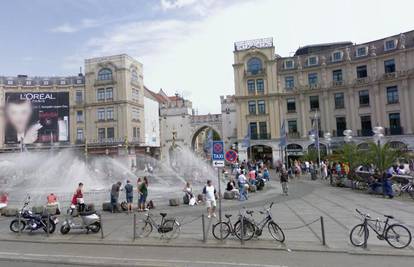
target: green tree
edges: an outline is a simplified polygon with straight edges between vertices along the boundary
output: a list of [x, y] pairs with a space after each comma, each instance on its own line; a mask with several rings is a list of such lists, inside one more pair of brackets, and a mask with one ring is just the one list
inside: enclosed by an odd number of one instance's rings
[[349, 172], [348, 177], [352, 179], [356, 177], [355, 173], [355, 169], [360, 165], [364, 165], [368, 164], [368, 162], [365, 155], [366, 151], [359, 149], [355, 143], [345, 143], [340, 149], [335, 152], [335, 156], [331, 158], [333, 159], [340, 162], [347, 163], [349, 166]]
[[397, 162], [399, 158], [404, 157], [405, 151], [398, 149], [392, 148], [389, 142], [382, 145], [379, 145], [373, 142], [369, 142], [369, 148], [366, 154], [366, 159], [367, 163], [373, 164], [379, 171], [381, 173], [385, 172], [388, 168]]
[[317, 162], [318, 160], [318, 153], [316, 149], [308, 149], [307, 152], [306, 152], [301, 156], [301, 160], [304, 161], [310, 161]]

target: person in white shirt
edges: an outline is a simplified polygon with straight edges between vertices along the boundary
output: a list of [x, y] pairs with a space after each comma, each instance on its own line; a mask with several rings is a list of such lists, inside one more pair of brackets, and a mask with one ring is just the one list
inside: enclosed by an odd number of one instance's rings
[[249, 199], [247, 194], [249, 185], [246, 177], [243, 173], [243, 172], [239, 175], [238, 179], [239, 191], [240, 196], [239, 199], [241, 201]]
[[208, 214], [208, 218], [215, 217], [216, 217], [215, 211], [216, 207], [216, 191], [213, 185], [211, 180], [207, 180], [207, 184], [204, 188], [203, 190], [203, 194], [205, 195], [207, 210]]

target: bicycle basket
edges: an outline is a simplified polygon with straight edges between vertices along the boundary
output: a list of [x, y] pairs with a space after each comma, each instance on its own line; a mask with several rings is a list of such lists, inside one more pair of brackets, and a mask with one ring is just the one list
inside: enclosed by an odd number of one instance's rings
[[159, 232], [162, 233], [167, 233], [173, 230], [174, 228], [175, 220], [166, 220], [159, 228]]

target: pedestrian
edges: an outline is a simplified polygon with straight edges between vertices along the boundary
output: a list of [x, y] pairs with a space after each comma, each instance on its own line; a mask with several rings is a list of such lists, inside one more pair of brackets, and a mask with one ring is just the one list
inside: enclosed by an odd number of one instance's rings
[[266, 168], [268, 167], [265, 167], [263, 173], [263, 179], [267, 180], [265, 181], [270, 181], [270, 173], [268, 169]]
[[148, 180], [146, 176], [145, 176], [139, 186], [138, 191], [140, 197], [139, 198], [139, 204], [138, 211], [140, 212], [149, 210], [145, 206], [148, 193]]
[[60, 205], [58, 201], [57, 202], [57, 197], [54, 193], [50, 193], [47, 197], [47, 207], [54, 208], [55, 206], [56, 210], [57, 211], [55, 211], [58, 216], [60, 213]]
[[71, 204], [75, 206], [77, 206], [78, 212], [83, 212], [85, 209], [85, 205], [83, 195], [84, 191], [83, 190], [84, 183], [80, 182], [72, 198]]
[[282, 187], [283, 194], [287, 196], [288, 194], [288, 175], [287, 171], [283, 168], [280, 174], [280, 180]]
[[117, 183], [113, 184], [111, 189], [110, 196], [111, 203], [112, 213], [118, 212], [118, 205], [119, 193], [122, 183], [118, 181]]
[[217, 193], [215, 188], [212, 184], [212, 182], [211, 180], [207, 180], [207, 184], [204, 188], [203, 190], [203, 194], [205, 195], [207, 210], [208, 214], [208, 218], [215, 217], [216, 217], [215, 211], [216, 207], [216, 195]]
[[240, 201], [247, 200], [248, 198], [248, 189], [249, 185], [248, 184], [247, 179], [243, 172], [242, 171], [238, 178], [238, 183], [240, 196], [239, 199]]
[[126, 195], [126, 200], [128, 208], [128, 213], [131, 213], [133, 208], [132, 206], [133, 200], [133, 186], [130, 181], [131, 180], [127, 180], [126, 185], [124, 187]]

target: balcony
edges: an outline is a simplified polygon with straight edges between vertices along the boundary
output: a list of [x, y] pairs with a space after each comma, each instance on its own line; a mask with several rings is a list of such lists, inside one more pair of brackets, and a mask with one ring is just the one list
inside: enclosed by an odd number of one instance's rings
[[300, 133], [298, 132], [289, 132], [288, 134], [288, 138], [295, 139], [300, 139]]
[[402, 135], [403, 133], [403, 128], [401, 127], [391, 127], [389, 128], [385, 128], [385, 135]]
[[333, 81], [332, 83], [332, 87], [339, 87], [344, 86], [344, 81], [342, 80], [336, 80], [338, 81]]
[[355, 79], [355, 80], [354, 84], [357, 85], [361, 85], [368, 84], [370, 80], [369, 77], [361, 77], [363, 78], [359, 78]]
[[256, 76], [265, 75], [266, 72], [264, 68], [262, 68], [257, 70], [251, 71], [245, 70], [244, 72], [244, 76], [247, 77]]
[[373, 134], [372, 129], [360, 129], [362, 130], [357, 130], [357, 135], [360, 136], [372, 136]]
[[384, 79], [382, 80], [391, 80], [397, 78], [397, 73], [395, 72], [390, 72], [388, 73], [384, 73], [382, 78]]
[[319, 83], [312, 83], [305, 86], [307, 89], [316, 89], [320, 88], [320, 87]]
[[251, 134], [251, 140], [270, 140], [271, 138], [271, 137], [270, 133], [254, 133], [256, 134]]

